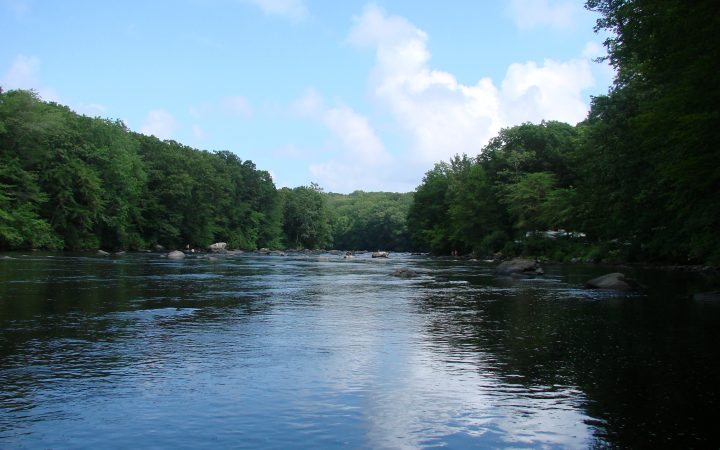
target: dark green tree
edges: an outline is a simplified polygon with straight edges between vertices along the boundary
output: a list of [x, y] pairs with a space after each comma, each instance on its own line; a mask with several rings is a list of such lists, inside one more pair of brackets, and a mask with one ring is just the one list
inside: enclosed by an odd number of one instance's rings
[[325, 205], [325, 198], [319, 186], [313, 183], [309, 186], [303, 186], [292, 189], [285, 188], [281, 190], [284, 214], [283, 229], [286, 246], [293, 248], [304, 248], [311, 249], [326, 248], [332, 245], [330, 218], [328, 211]]
[[[720, 155], [720, 115], [718, 111], [720, 85], [717, 81], [717, 62], [720, 57], [720, 37], [716, 31], [720, 21], [720, 14], [715, 1], [648, 0], [589, 0], [585, 6], [602, 14], [596, 27], [613, 33], [606, 43], [609, 61], [615, 68], [618, 76], [608, 97], [595, 100], [588, 122], [590, 128], [584, 150], [585, 174], [601, 169], [611, 174], [619, 167], [628, 178], [615, 189], [599, 176], [594, 176], [585, 190], [592, 192], [605, 191], [605, 202], [622, 201], [622, 205], [610, 209], [598, 195], [589, 207], [597, 233], [607, 237], [614, 235], [633, 243], [636, 258], [682, 261], [720, 261], [720, 245], [714, 234], [720, 226], [720, 175], [716, 163]], [[595, 219], [609, 209], [612, 218], [604, 222]]]

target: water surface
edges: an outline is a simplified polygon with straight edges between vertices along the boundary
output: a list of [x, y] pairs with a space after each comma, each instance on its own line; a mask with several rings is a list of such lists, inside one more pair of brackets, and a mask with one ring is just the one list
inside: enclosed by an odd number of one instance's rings
[[[609, 269], [593, 266], [547, 266], [545, 277], [533, 281], [496, 278], [491, 264], [395, 255], [384, 261], [363, 256], [348, 260], [335, 256], [246, 256], [168, 260], [157, 254], [133, 254], [117, 257], [30, 253], [0, 260], [0, 448], [458, 448], [717, 447], [720, 442], [714, 431], [720, 378], [720, 306], [692, 300], [687, 294], [707, 282], [698, 275], [627, 269], [647, 287], [642, 293], [623, 295], [585, 290], [583, 282]], [[410, 281], [388, 276], [399, 267], [410, 267], [422, 275]]]

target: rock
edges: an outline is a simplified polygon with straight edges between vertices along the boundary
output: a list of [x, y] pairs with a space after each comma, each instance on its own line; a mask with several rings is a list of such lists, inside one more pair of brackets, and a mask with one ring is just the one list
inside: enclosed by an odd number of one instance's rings
[[389, 255], [389, 253], [385, 251], [379, 251], [372, 253], [371, 257], [374, 258], [387, 258]]
[[158, 252], [161, 252], [165, 250], [163, 246], [159, 244], [157, 244], [153, 246], [153, 249]]
[[544, 274], [544, 272], [537, 261], [521, 258], [515, 258], [511, 260], [502, 262], [496, 269], [496, 274], [507, 276], [513, 276], [530, 277]]
[[186, 257], [185, 253], [181, 251], [176, 250], [168, 253], [167, 258], [172, 259], [183, 259]]
[[217, 242], [219, 243], [214, 243], [207, 247], [210, 252], [217, 253], [225, 252], [227, 247], [227, 243], [223, 242]]
[[3, 255], [1, 257], [0, 255], [0, 260], [9, 260], [16, 259], [9, 256]]
[[421, 274], [411, 269], [407, 268], [401, 268], [389, 274], [391, 275], [391, 276], [408, 279], [417, 277]]
[[713, 291], [711, 292], [707, 292], [697, 293], [693, 294], [693, 299], [697, 301], [708, 302], [717, 303], [715, 302], [720, 302], [720, 291]]
[[111, 253], [102, 250], [98, 250], [96, 254], [99, 256], [109, 256], [110, 254]]
[[125, 255], [126, 252], [124, 251], [117, 251], [119, 252], [115, 252], [114, 255], [119, 256]]
[[622, 273], [611, 273], [593, 279], [586, 282], [585, 287], [593, 289], [611, 290], [622, 291], [631, 291], [636, 287], [636, 283], [628, 278]]

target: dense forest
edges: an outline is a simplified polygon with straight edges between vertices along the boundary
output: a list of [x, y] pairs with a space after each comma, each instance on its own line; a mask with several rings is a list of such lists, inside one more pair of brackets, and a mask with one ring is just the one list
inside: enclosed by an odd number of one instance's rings
[[559, 123], [526, 124], [504, 130], [475, 157], [458, 156], [448, 163], [439, 163], [425, 177], [414, 198], [408, 225], [416, 246], [442, 254], [456, 249], [463, 252], [545, 255], [559, 259], [573, 257], [592, 260], [630, 260], [720, 264], [720, 166], [720, 131], [718, 63], [720, 59], [720, 12], [715, 1], [652, 0], [588, 0], [585, 7], [601, 14], [596, 30], [608, 30], [611, 36], [605, 43], [608, 53], [607, 59], [616, 71], [616, 80], [607, 95], [594, 98], [587, 119], [574, 127]]
[[81, 116], [58, 104], [41, 102], [34, 93], [26, 91], [10, 91], [0, 94], [0, 185], [1, 189], [0, 245], [5, 248], [43, 247], [53, 249], [140, 249], [154, 243], [178, 248], [188, 245], [205, 246], [222, 237], [234, 247], [249, 247], [277, 244], [280, 233], [280, 206], [278, 194], [267, 172], [257, 170], [251, 162], [241, 160], [231, 152], [208, 153], [189, 148], [172, 141], [164, 141], [131, 132], [121, 122]]
[[316, 185], [277, 190], [268, 172], [257, 169], [251, 161], [244, 161], [229, 151], [206, 152], [129, 131], [122, 122], [78, 115], [65, 106], [44, 102], [33, 91], [0, 91], [0, 249], [39, 248], [77, 250], [104, 248], [109, 250], [144, 249], [158, 244], [168, 248], [204, 248], [213, 242], [226, 242], [229, 247], [250, 250], [260, 248], [325, 248], [405, 250], [409, 248], [405, 230], [405, 217], [410, 204], [411, 194], [357, 192], [347, 196], [325, 193]]
[[606, 60], [616, 69], [616, 79], [608, 94], [593, 98], [588, 118], [575, 126], [551, 121], [505, 128], [475, 156], [460, 155], [431, 169], [413, 194], [355, 192], [349, 195], [326, 193], [317, 185], [277, 189], [268, 173], [228, 151], [208, 152], [132, 132], [121, 122], [78, 115], [63, 105], [44, 102], [32, 91], [0, 91], [0, 249], [42, 248], [53, 249], [142, 249], [158, 244], [171, 248], [202, 247], [221, 240], [233, 248], [315, 248], [415, 250], [444, 254], [455, 252], [484, 256], [525, 254], [563, 260], [658, 261], [720, 264], [720, 138], [719, 89], [716, 61], [720, 61], [720, 11], [714, 1], [653, 0], [587, 0], [586, 7], [601, 14], [596, 29], [609, 31]]

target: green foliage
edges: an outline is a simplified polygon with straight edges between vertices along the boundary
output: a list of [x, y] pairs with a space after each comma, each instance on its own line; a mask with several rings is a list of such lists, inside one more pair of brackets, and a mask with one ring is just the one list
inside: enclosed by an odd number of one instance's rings
[[[715, 1], [662, 0], [653, 2], [635, 0], [590, 0], [586, 7], [602, 13], [596, 28], [610, 30], [614, 34], [606, 42], [609, 60], [618, 73], [614, 88], [608, 96], [595, 100], [588, 122], [588, 138], [584, 148], [585, 174], [603, 167], [621, 182], [615, 190], [610, 182], [595, 178], [586, 190], [599, 189], [591, 199], [588, 210], [611, 213], [613, 221], [595, 222], [596, 233], [607, 237], [614, 235], [632, 243], [634, 258], [682, 261], [720, 261], [720, 241], [715, 237], [720, 225], [720, 171], [716, 168], [720, 155], [720, 114], [718, 110], [720, 86], [717, 82], [717, 62], [720, 57], [720, 37], [716, 31], [720, 22]], [[623, 202], [614, 210], [603, 204], [602, 197], [612, 195]]]
[[[448, 194], [448, 222], [453, 249], [464, 253], [470, 251], [485, 252], [494, 247], [498, 232], [504, 235], [505, 221], [505, 215], [498, 198], [498, 191], [491, 181], [484, 166], [476, 160], [472, 160], [464, 156], [454, 158], [451, 162], [451, 181]], [[490, 239], [485, 239], [494, 233], [496, 238]]]
[[[629, 260], [720, 263], [720, 171], [716, 162], [720, 160], [720, 85], [717, 81], [717, 62], [720, 58], [720, 16], [715, 1], [647, 0], [587, 0], [586, 7], [601, 14], [596, 27], [612, 32], [607, 42], [608, 59], [618, 72], [610, 94], [594, 98], [588, 118], [576, 127], [556, 122], [522, 125], [502, 130], [483, 150], [476, 160], [456, 157], [452, 162], [437, 164], [418, 187], [409, 217], [410, 232], [416, 244], [441, 254], [457, 248], [488, 254], [502, 246], [505, 254], [547, 255], [559, 259], [573, 258], [614, 261]], [[551, 240], [533, 232], [560, 228], [585, 232], [589, 240]]]
[[502, 186], [503, 196], [502, 201], [506, 206], [515, 228], [521, 231], [544, 230], [550, 228], [550, 223], [543, 219], [549, 216], [548, 210], [552, 204], [548, 201], [557, 184], [554, 174], [546, 172], [537, 172], [519, 175], [517, 181]]
[[411, 247], [407, 230], [406, 218], [412, 199], [412, 194], [404, 194], [381, 192], [366, 193], [359, 190], [348, 195], [332, 194], [327, 194], [327, 205], [332, 218], [333, 244], [336, 248], [347, 250], [374, 250], [409, 251]]
[[330, 218], [325, 202], [325, 197], [318, 185], [314, 184], [310, 186], [303, 186], [292, 189], [284, 188], [281, 191], [284, 213], [283, 231], [286, 245], [292, 248], [305, 248], [309, 249], [326, 248], [332, 245], [332, 240]]
[[572, 185], [577, 177], [572, 165], [578, 141], [577, 131], [569, 125], [556, 122], [544, 122], [538, 125], [526, 124], [504, 130], [487, 145], [479, 157], [456, 156], [448, 163], [441, 163], [428, 173], [417, 190], [408, 217], [411, 235], [418, 247], [440, 254], [456, 250], [464, 253], [473, 252], [483, 255], [495, 253], [511, 240], [524, 235], [526, 231], [545, 230], [572, 223], [576, 196]]
[[186, 245], [203, 247], [218, 241], [228, 242], [230, 246], [251, 249], [267, 245], [278, 245], [281, 238], [282, 212], [276, 189], [268, 173], [257, 170], [251, 161], [242, 161], [229, 151], [212, 153], [189, 148], [172, 141], [163, 141], [128, 131], [122, 122], [81, 116], [60, 105], [42, 102], [32, 91], [0, 92], [0, 248], [52, 248], [81, 249], [92, 248], [133, 249], [156, 243], [178, 248]]
[[445, 163], [437, 163], [433, 170], [426, 173], [422, 183], [415, 191], [412, 204], [408, 212], [407, 220], [411, 238], [415, 247], [424, 251], [431, 251], [435, 253], [450, 253], [452, 245], [450, 238], [451, 232], [446, 219], [449, 211], [448, 192], [450, 187], [451, 167]]

